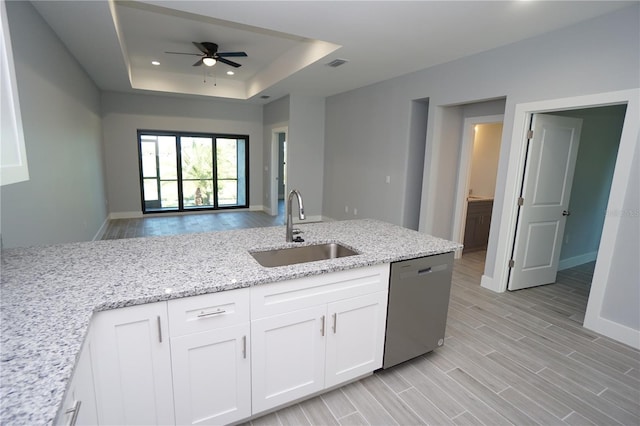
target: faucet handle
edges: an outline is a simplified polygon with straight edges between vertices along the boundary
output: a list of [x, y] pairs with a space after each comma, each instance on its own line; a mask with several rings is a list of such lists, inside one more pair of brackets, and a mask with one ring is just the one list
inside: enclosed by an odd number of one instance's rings
[[295, 235], [301, 234], [304, 233], [301, 229], [297, 228], [295, 228], [292, 230], [292, 234]]

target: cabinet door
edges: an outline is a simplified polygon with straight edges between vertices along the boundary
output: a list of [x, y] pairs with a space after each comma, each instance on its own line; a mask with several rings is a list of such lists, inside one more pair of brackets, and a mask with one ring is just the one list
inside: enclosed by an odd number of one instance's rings
[[307, 308], [283, 314], [252, 321], [251, 327], [252, 345], [252, 402], [254, 414], [321, 390], [324, 386], [324, 355], [326, 327], [326, 305]]
[[372, 294], [335, 302], [328, 305], [326, 362], [326, 371], [325, 386], [330, 387], [371, 372], [381, 367], [383, 357], [387, 299], [387, 292], [378, 292]]
[[240, 325], [181, 336], [171, 339], [175, 411], [177, 424], [227, 424], [251, 416], [251, 381], [249, 337], [250, 327], [248, 322]]
[[94, 365], [98, 417], [100, 424], [174, 424], [173, 399], [171, 369], [171, 359], [168, 335], [166, 302], [160, 302], [96, 313], [94, 321], [94, 336], [92, 350], [92, 358]]
[[68, 389], [66, 396], [55, 424], [62, 425], [93, 425], [98, 424], [93, 376], [89, 341], [87, 341], [76, 364], [74, 374]]

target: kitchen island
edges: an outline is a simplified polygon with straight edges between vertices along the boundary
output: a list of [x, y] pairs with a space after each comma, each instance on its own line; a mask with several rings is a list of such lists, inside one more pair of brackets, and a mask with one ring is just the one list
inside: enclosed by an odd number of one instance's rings
[[[285, 243], [284, 227], [260, 228], [222, 232], [186, 234], [175, 236], [89, 242], [6, 250], [2, 252], [0, 382], [1, 422], [9, 424], [43, 424], [52, 423], [59, 409], [92, 318], [95, 312], [314, 276], [453, 251], [460, 248], [459, 244], [375, 220], [355, 220], [298, 225], [303, 232], [304, 243]], [[358, 255], [328, 260], [271, 268], [261, 267], [248, 252], [327, 242], [338, 242], [357, 251]]]

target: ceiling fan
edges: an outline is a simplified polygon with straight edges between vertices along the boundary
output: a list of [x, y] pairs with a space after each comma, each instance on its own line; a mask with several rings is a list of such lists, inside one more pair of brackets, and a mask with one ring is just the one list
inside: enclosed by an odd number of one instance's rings
[[213, 66], [218, 61], [236, 68], [240, 67], [242, 65], [225, 58], [230, 57], [245, 57], [248, 55], [244, 52], [218, 52], [218, 46], [216, 43], [208, 42], [191, 42], [202, 52], [200, 53], [170, 52], [164, 52], [168, 54], [176, 54], [200, 56], [200, 59], [192, 66], [199, 66], [203, 64], [207, 66]]

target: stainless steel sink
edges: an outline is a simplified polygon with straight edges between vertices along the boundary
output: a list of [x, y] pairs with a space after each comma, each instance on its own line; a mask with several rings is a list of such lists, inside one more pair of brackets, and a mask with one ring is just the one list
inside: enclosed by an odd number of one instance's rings
[[339, 258], [349, 256], [360, 254], [344, 246], [337, 243], [320, 244], [281, 249], [277, 249], [255, 252], [249, 252], [261, 266], [270, 267], [284, 266], [315, 261]]

